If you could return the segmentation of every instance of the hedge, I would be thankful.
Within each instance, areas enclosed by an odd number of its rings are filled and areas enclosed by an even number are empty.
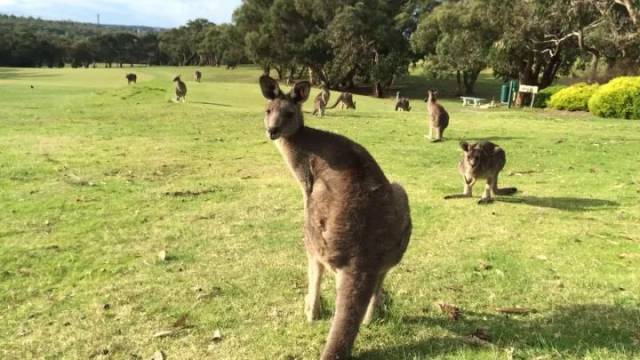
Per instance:
[[[561,90],[552,95],[548,103],[549,107],[560,110],[577,111],[588,111],[588,103],[593,94],[598,90],[599,86],[598,84],[591,85],[584,83],[578,83]]]
[[[600,87],[588,102],[589,111],[595,115],[608,118],[640,119],[640,77],[619,77]]]
[[[548,106],[548,102],[552,95],[565,88],[565,85],[554,85],[544,89],[540,91],[536,95],[534,103],[534,107],[541,108],[545,108]]]

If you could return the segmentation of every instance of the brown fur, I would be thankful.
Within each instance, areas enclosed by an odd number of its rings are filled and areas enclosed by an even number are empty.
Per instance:
[[[498,188],[498,177],[500,172],[504,167],[506,163],[506,155],[504,150],[494,143],[486,141],[470,144],[463,141],[460,145],[463,151],[463,159],[459,162],[458,169],[464,180],[464,189],[463,194],[446,196],[445,199],[448,199],[472,196],[472,187],[478,179],[486,179],[486,184],[485,191],[479,203],[484,204],[492,202],[495,195],[511,195],[518,191],[516,188]]]
[[[341,104],[341,109],[347,108],[348,109],[356,109],[356,104],[354,100],[353,102],[353,96],[352,94],[348,92],[343,92],[336,101],[333,106],[329,107],[329,109],[334,109],[340,102]]]
[[[316,116],[322,117],[324,116],[325,110],[330,98],[330,93],[329,89],[325,86],[323,86],[321,91],[316,97],[314,101],[314,108],[313,115],[318,115]]]
[[[194,73],[194,80],[197,82],[201,82],[202,76],[202,72],[198,70],[197,69]]]
[[[126,74],[126,76],[125,76],[128,82],[128,84],[134,83],[134,85],[137,81],[137,75],[133,73],[128,73],[130,74]]]
[[[442,105],[437,102],[437,92],[430,90],[429,89],[427,98],[425,100],[429,114],[430,119],[429,126],[430,126],[429,133],[429,137],[432,141],[437,142],[442,141],[443,139],[445,129],[449,126],[449,115]],[[434,129],[436,133],[436,137],[434,140],[433,133]]]
[[[186,102],[186,98],[187,90],[186,84],[180,79],[180,74],[173,79],[173,81],[177,83],[176,84],[175,90],[176,96],[176,101],[181,101]]]
[[[395,107],[395,111],[398,111],[399,109],[403,111],[410,111],[411,109],[410,103],[408,98],[402,97],[401,97],[397,99]]]
[[[381,302],[382,282],[387,272],[400,261],[407,247],[412,229],[408,199],[405,191],[400,185],[390,182],[371,155],[361,146],[345,137],[304,126],[301,104],[309,97],[310,85],[307,81],[297,83],[289,94],[282,93],[276,81],[265,75],[259,79],[263,94],[269,101],[266,109],[265,124],[268,135],[275,143],[302,189],[304,205],[304,242],[309,263],[309,287],[305,302],[305,313],[309,321],[317,319],[320,314],[320,282],[325,269],[336,272],[336,311],[321,359],[344,359],[349,356],[361,323],[370,321]]]

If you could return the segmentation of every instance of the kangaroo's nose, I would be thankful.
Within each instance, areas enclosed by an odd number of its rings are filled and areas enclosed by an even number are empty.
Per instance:
[[[267,131],[269,135],[269,137],[273,140],[274,140],[278,137],[280,129],[278,128],[280,127],[269,127]]]

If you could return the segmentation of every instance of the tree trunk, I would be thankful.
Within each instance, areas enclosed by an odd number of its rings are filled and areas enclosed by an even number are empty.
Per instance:
[[[461,96],[463,93],[462,87],[463,89],[462,82],[461,71],[457,70],[456,73],[456,86],[457,84],[456,91],[456,96]]]
[[[383,86],[382,85],[380,81],[376,81],[374,85],[374,95],[378,98],[383,98],[384,96]]]

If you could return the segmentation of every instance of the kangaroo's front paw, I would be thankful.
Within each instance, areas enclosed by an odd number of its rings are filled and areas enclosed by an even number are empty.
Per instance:
[[[479,203],[477,204],[484,205],[485,205],[493,203],[495,201],[491,198],[483,198],[477,202]]]
[[[308,294],[305,298],[305,307],[304,311],[308,322],[312,322],[319,319],[321,314],[321,303],[319,298],[313,298]]]

